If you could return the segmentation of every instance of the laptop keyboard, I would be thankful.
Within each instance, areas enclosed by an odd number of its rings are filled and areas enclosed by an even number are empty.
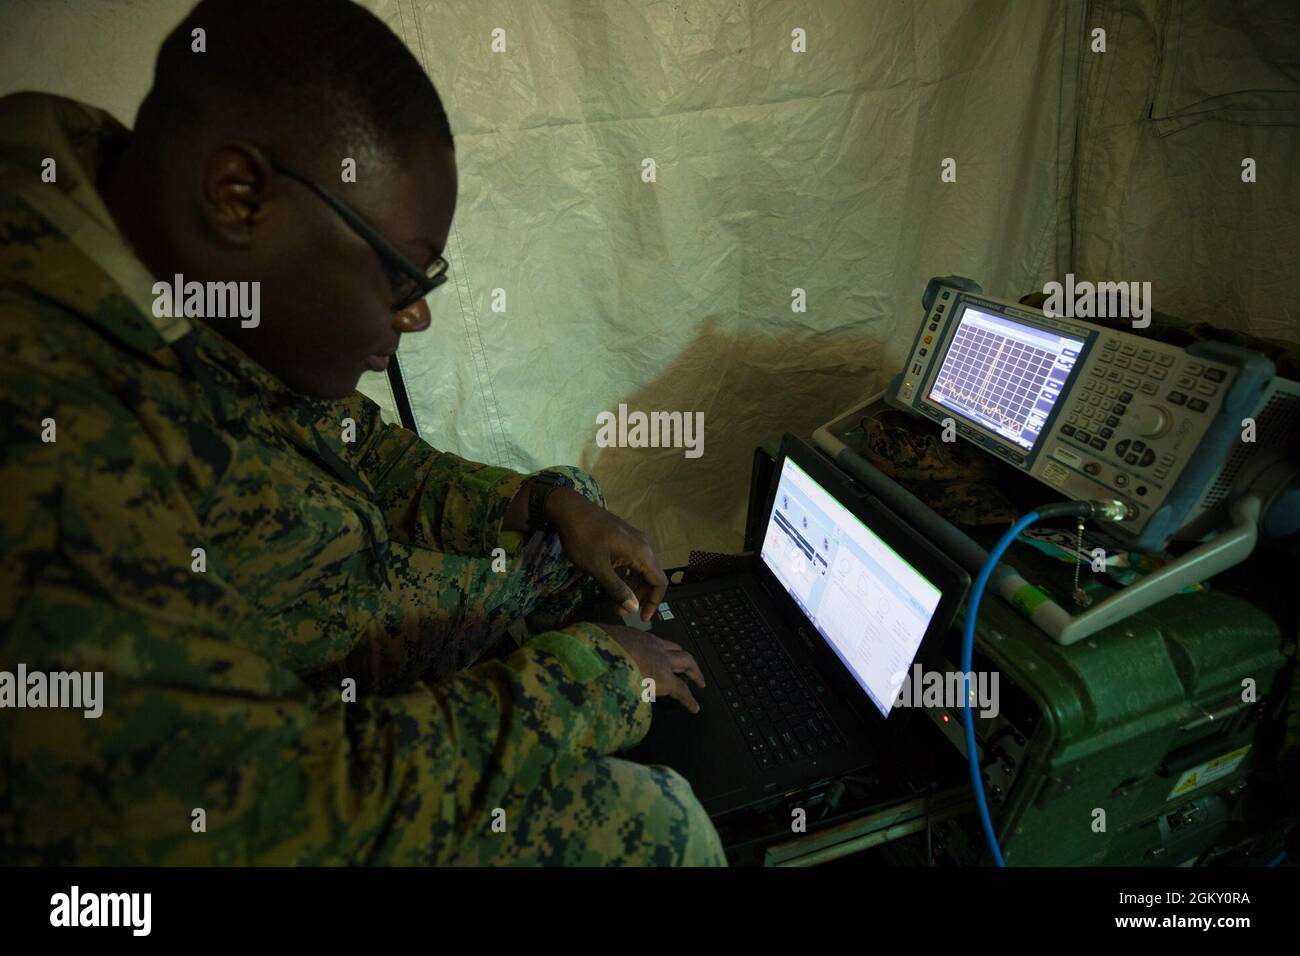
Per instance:
[[[723,685],[721,693],[761,770],[798,762],[843,745],[844,741],[808,685],[796,671],[790,657],[761,618],[748,595],[740,587],[672,601],[672,609],[698,643],[711,647],[723,671],[714,675]]]

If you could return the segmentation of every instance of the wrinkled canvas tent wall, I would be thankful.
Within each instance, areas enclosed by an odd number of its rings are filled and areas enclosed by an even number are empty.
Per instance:
[[[1260,78],[1249,40],[1198,73],[1189,66],[1159,89],[1162,113],[1148,115],[1160,58],[1206,67],[1205,46],[1185,45],[1197,22],[1184,4],[1154,0],[1060,1],[699,0],[653,3],[586,0],[374,0],[368,4],[406,41],[440,88],[457,140],[461,195],[448,253],[453,279],[431,299],[434,330],[402,343],[402,365],[421,434],[439,448],[524,470],[576,461],[598,475],[614,508],[651,534],[662,560],[680,562],[690,548],[737,549],[752,447],[785,430],[806,432],[889,378],[915,329],[920,291],[931,274],[975,276],[993,293],[1016,297],[1059,275],[1154,281],[1158,309],[1274,335],[1295,337],[1296,127],[1215,121],[1182,126],[1199,97],[1233,93],[1234,77]],[[189,2],[26,3],[9,6],[10,36],[38,38],[4,54],[3,87],[49,89],[102,105],[129,124],[148,86],[153,52]],[[705,413],[704,456],[687,460],[682,449],[598,448],[596,416],[623,403],[631,410]],[[1224,188],[1214,163],[1229,162],[1226,181],[1239,183],[1239,154],[1261,156],[1261,180],[1245,201]],[[1108,30],[1108,53],[1090,54],[1087,32],[1098,23]],[[391,410],[386,380],[370,375],[362,388]],[[1284,62],[1265,78],[1285,99],[1288,68]],[[1274,17],[1281,4],[1249,3],[1248,15]],[[807,53],[791,52],[794,29],[807,32]],[[956,160],[956,182],[941,181],[941,163]],[[806,291],[807,311],[791,311],[794,289]],[[1177,41],[1161,40],[1170,22],[1184,25]],[[656,182],[641,180],[645,159],[655,160]],[[505,53],[490,49],[496,29],[504,31]],[[506,311],[490,307],[504,289]]]
[[[1245,0],[1202,2],[1155,0],[1091,0],[1087,30],[1105,29],[1110,53],[1102,56],[1084,55],[1083,100],[1079,125],[1074,272],[1089,278],[1125,278],[1151,281],[1155,309],[1169,314],[1295,343],[1300,341],[1300,8],[1296,0]],[[1242,182],[1242,163],[1248,157],[1256,162],[1257,182]]]
[[[448,333],[408,344],[402,362],[421,429],[434,443],[526,469],[576,460],[599,477],[614,508],[648,531],[664,560],[684,560],[687,546],[717,550],[738,548],[753,446],[787,429],[804,434],[889,376],[916,321],[919,294],[929,275],[952,272],[980,276],[992,287],[1025,290],[1057,271],[1065,248],[1080,8],[1043,4],[814,2],[502,4],[460,0],[435,4],[392,3],[393,22],[443,88],[458,140],[463,190],[450,254],[458,269],[454,290],[435,303],[434,324]],[[690,461],[682,449],[597,448],[596,416],[622,404],[630,410],[704,412],[704,454]],[[493,56],[480,39],[502,26],[513,53]],[[495,287],[507,290],[508,313],[492,313],[488,296]],[[793,29],[806,30],[808,53],[791,52]],[[957,160],[957,182],[940,181],[944,158]],[[807,312],[791,311],[794,289],[806,290]],[[641,181],[645,158],[656,163],[656,183]]]

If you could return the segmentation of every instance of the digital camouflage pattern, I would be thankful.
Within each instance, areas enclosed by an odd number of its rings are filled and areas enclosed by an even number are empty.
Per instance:
[[[94,188],[97,156],[110,140],[130,134],[104,114],[59,97],[21,94],[0,100],[0,335],[4,351],[0,536],[0,670],[104,671],[103,717],[86,720],[79,710],[0,710],[0,862],[141,864],[722,863],[717,834],[681,776],[607,757],[644,737],[651,719],[637,668],[617,644],[592,623],[561,624],[595,593],[561,555],[554,535],[523,540],[500,525],[525,476],[436,451],[407,430],[381,422],[378,406],[359,394],[338,402],[308,400],[287,388],[203,322],[152,316],[152,278],[122,241]],[[513,653],[472,665],[525,615],[533,631]],[[57,159],[57,182],[40,182],[42,158]],[[570,471],[588,496],[604,503],[589,476]],[[493,570],[492,549],[505,549],[508,573]],[[344,679],[356,680],[356,702],[343,702]],[[206,832],[194,832],[195,809],[206,815]]]
[[[905,485],[909,491],[943,517],[956,524],[969,527],[1006,524],[1014,520],[1019,514],[999,485],[995,461],[963,441],[944,442],[939,427],[895,409],[883,409],[860,422],[860,452],[881,472]]]

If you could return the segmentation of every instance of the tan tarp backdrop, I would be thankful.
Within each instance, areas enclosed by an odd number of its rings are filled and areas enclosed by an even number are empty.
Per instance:
[[[602,481],[613,508],[649,532],[664,563],[683,563],[688,549],[738,550],[753,446],[787,429],[802,435],[889,379],[914,333],[926,278],[949,273],[975,277],[992,293],[1016,297],[1072,270],[1080,278],[1152,282],[1158,310],[1297,341],[1297,47],[1277,39],[1294,25],[1289,3],[1216,4],[1239,11],[1218,14],[1177,2],[747,0],[374,0],[369,4],[408,44],[440,89],[457,142],[461,194],[448,253],[452,280],[431,298],[434,329],[403,341],[401,360],[421,434],[438,448],[528,471],[558,463],[581,463]],[[156,45],[191,5],[177,0],[55,3],[27,0],[7,4],[1,88],[53,90],[104,107],[129,124],[147,89]],[[683,448],[598,448],[597,415],[627,409],[705,414],[703,456],[688,459]],[[385,378],[373,375],[362,389],[391,408]],[[1257,159],[1258,183],[1241,183],[1242,157]],[[1094,29],[1105,29],[1105,52],[1094,52]]]

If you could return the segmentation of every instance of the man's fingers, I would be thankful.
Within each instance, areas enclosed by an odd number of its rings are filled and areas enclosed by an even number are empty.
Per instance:
[[[606,563],[600,573],[593,575],[609,597],[618,605],[621,613],[626,614],[634,613],[640,609],[640,603],[635,594],[622,579],[612,565]]]
[[[646,614],[646,609],[649,609],[649,614],[653,614],[657,604],[650,601],[653,591],[652,587],[637,573],[628,568],[628,574],[625,579],[641,603],[642,615]],[[649,620],[649,616],[644,619]]]
[[[692,655],[683,650],[677,649],[668,651],[668,658],[674,674],[685,674],[699,687],[703,689],[706,685],[701,670]]]
[[[640,572],[644,581],[649,585],[650,591],[648,598],[644,600],[641,613],[643,619],[648,621],[663,599],[669,583],[665,572],[659,565],[648,545],[645,549],[645,558],[639,563],[634,564],[635,569]]]
[[[679,678],[674,675],[667,682],[667,696],[679,701],[693,714],[699,713],[700,707],[686,684]]]
[[[665,572],[659,565],[646,539],[638,533],[637,543],[623,557],[623,563],[642,579],[638,584],[638,591],[641,598],[641,619],[648,621],[663,598],[669,583]]]

